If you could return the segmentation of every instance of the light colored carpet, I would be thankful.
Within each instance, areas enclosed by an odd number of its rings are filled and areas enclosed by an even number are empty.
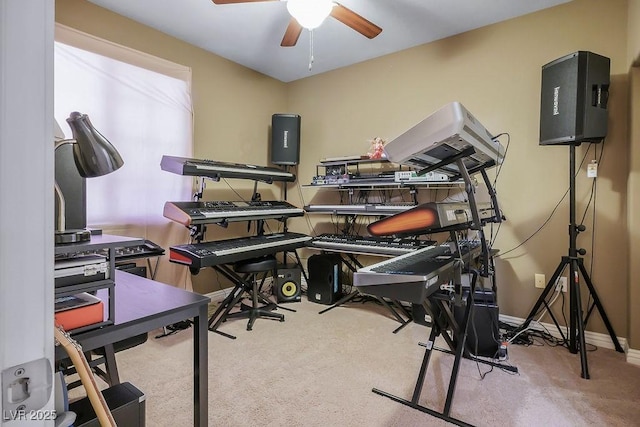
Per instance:
[[[413,323],[396,334],[391,333],[399,324],[382,308],[373,303],[351,303],[318,315],[325,306],[308,302],[303,295],[303,302],[286,305],[296,309],[296,313],[280,310],[287,317],[284,322],[258,318],[252,331],[246,331],[246,319],[226,321],[220,329],[238,337],[232,340],[215,333],[209,332],[209,426],[430,426],[451,425],[446,422],[373,393],[374,387],[407,399],[411,397],[425,349],[417,344],[427,340],[429,328]],[[481,381],[478,369],[484,372],[489,368],[469,360],[462,360],[451,416],[477,426],[503,425],[508,426],[621,426],[640,425],[640,367],[626,363],[623,354],[605,348],[587,353],[591,380],[580,379],[580,357],[561,347],[513,345],[509,349],[509,362],[519,368],[517,376],[496,368]],[[154,339],[160,330],[150,333],[148,343],[116,354],[121,381],[130,381],[147,395],[147,426],[192,426],[192,331],[188,330],[160,339]],[[423,406],[442,411],[454,356],[435,351],[432,357],[420,402]]]

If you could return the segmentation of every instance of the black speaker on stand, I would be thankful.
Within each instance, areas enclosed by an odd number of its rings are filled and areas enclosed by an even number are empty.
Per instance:
[[[617,352],[623,351],[593,284],[585,267],[583,257],[586,253],[586,249],[577,247],[578,234],[586,230],[585,225],[576,223],[576,147],[583,142],[600,142],[607,134],[607,106],[609,82],[609,59],[592,53],[580,51],[566,56],[543,66],[541,106],[540,145],[569,145],[569,253],[563,257],[523,324],[512,332],[512,337],[527,329],[529,325],[538,314],[543,305],[548,309],[547,296],[555,290],[557,281],[565,269],[569,266],[569,324],[566,329],[566,337],[553,312],[548,311],[565,343],[571,353],[580,353],[582,378],[589,379],[585,332],[585,325],[595,307],[599,313]],[[584,312],[581,299],[581,285],[580,276],[584,280],[592,305]]]
[[[548,63],[542,67],[542,81],[540,119],[540,145],[568,145],[583,142],[599,142],[607,135],[607,106],[610,82],[610,59],[591,52],[578,51]]]
[[[301,116],[296,114],[273,114],[272,118],[271,159],[272,163],[278,165],[298,165],[300,157]]]

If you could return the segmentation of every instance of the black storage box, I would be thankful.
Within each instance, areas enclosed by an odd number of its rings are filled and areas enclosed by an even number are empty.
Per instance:
[[[145,402],[146,396],[139,390],[129,382],[124,382],[110,387],[102,391],[105,401],[110,409],[115,421],[118,426],[137,427],[145,427]],[[92,406],[87,396],[77,401],[70,403],[69,410],[77,414],[76,420],[73,425],[76,427],[101,427]]]

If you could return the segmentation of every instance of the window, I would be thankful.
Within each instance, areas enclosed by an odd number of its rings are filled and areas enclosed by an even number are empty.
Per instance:
[[[170,200],[190,200],[192,180],[160,170],[160,162],[163,154],[192,157],[192,111],[189,68],[106,42],[61,26],[56,26],[56,40],[55,47],[54,66],[55,72],[54,115],[67,138],[71,138],[71,129],[65,122],[71,111],[78,111],[88,115],[94,127],[114,145],[124,159],[124,166],[112,174],[87,180],[87,222],[90,227],[102,229],[106,232],[147,238],[165,247],[186,241],[186,229],[173,226],[162,214],[164,203]],[[163,275],[166,281],[176,284],[176,279]],[[173,270],[169,266],[160,270]],[[184,268],[177,274],[182,277]]]

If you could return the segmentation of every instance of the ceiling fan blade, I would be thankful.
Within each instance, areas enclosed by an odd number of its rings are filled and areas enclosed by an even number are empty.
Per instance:
[[[381,28],[349,9],[338,3],[336,3],[331,12],[331,16],[346,25],[370,39],[375,37],[382,32],[382,28]]]
[[[246,3],[257,2],[276,1],[281,1],[279,0],[213,0],[211,1],[215,4],[225,4]]]
[[[286,30],[281,43],[281,47],[291,47],[295,46],[301,33],[303,28],[296,19],[292,17]]]

